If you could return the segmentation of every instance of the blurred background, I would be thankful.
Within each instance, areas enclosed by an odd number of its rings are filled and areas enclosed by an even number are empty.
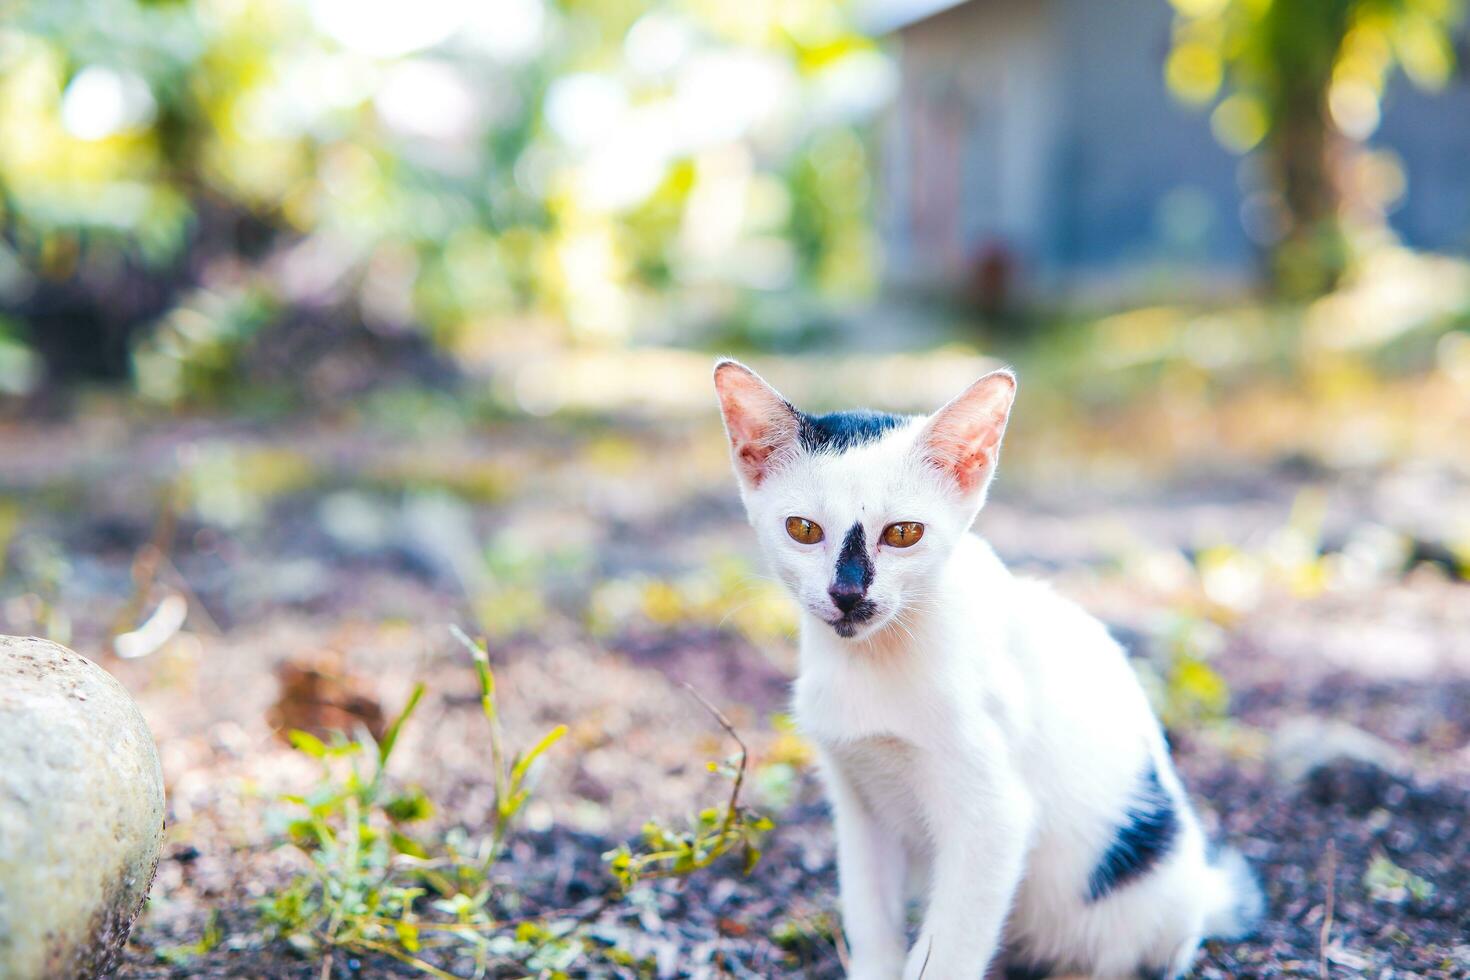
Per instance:
[[[1470,310],[1470,35],[1460,0],[659,0],[17,0],[0,12],[0,631],[48,636],[104,663],[138,697],[160,746],[170,798],[169,847],[123,976],[414,974],[399,955],[329,956],[335,942],[258,912],[312,863],[275,816],[317,771],[286,731],[376,733],[422,680],[428,691],[394,764],[437,803],[425,834],[478,828],[493,807],[472,663],[446,627],[486,637],[509,741],[523,745],[563,722],[495,886],[499,917],[573,907],[608,890],[600,856],[644,824],[698,810],[728,791],[704,765],[732,750],[726,735],[680,687],[687,682],[728,715],[750,750],[746,800],[775,821],[761,865],[639,885],[558,945],[506,938],[506,969],[600,975],[840,976],[830,835],[806,748],[783,714],[794,661],[794,612],[759,567],[732,482],[708,376],[713,354],[739,355],[803,407],[929,411],[998,360],[1017,365],[1022,387],[1002,474],[978,528],[1017,569],[1044,574],[1106,621],[1133,653],[1214,833],[1230,838],[1262,869],[1274,915],[1256,942],[1208,949],[1199,976],[1470,976]],[[451,947],[425,957],[452,976],[481,968]]]

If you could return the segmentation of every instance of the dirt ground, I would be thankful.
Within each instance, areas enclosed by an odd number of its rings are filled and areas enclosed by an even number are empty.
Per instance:
[[[789,609],[759,573],[716,433],[708,420],[680,425],[521,423],[432,434],[324,422],[252,426],[205,421],[144,425],[96,417],[80,423],[0,428],[6,512],[13,517],[0,630],[54,635],[112,669],[138,698],[160,746],[169,796],[168,842],[152,895],[119,977],[288,977],[413,975],[393,961],[305,958],[270,937],[253,910],[300,860],[277,842],[277,795],[309,784],[313,766],[283,743],[279,727],[392,713],[419,679],[430,691],[392,766],[396,779],[424,787],[438,803],[437,826],[483,827],[492,802],[473,670],[447,626],[487,633],[511,743],[526,746],[553,724],[569,724],[570,737],[551,752],[501,874],[523,913],[594,908],[610,886],[599,856],[655,815],[672,819],[719,801],[726,786],[705,768],[733,747],[681,685],[687,682],[728,714],[752,748],[750,801],[776,820],[765,857],[748,878],[727,867],[644,887],[599,914],[590,935],[652,964],[637,971],[657,976],[840,977],[831,832],[804,746],[781,723],[795,656]],[[1197,977],[1470,977],[1470,593],[1459,554],[1470,530],[1470,477],[1451,464],[1389,462],[1335,470],[1294,460],[1208,460],[1155,476],[1044,465],[1018,449],[977,527],[1015,567],[1044,575],[1107,621],[1133,651],[1165,708],[1179,767],[1212,833],[1242,850],[1261,874],[1271,911],[1255,939],[1206,947]],[[108,641],[172,593],[189,604],[185,627],[149,656],[120,660]],[[283,663],[321,671],[338,706],[282,703]],[[209,951],[170,953],[200,940],[212,915],[220,937]]]

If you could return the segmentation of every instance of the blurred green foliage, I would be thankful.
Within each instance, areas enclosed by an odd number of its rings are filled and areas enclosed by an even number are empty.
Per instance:
[[[1435,888],[1431,882],[1399,866],[1380,851],[1374,855],[1371,863],[1362,875],[1362,883],[1370,898],[1376,901],[1400,904],[1410,900],[1416,903],[1426,903],[1434,896]]]
[[[1177,12],[1173,45],[1164,70],[1170,90],[1188,105],[1213,106],[1211,123],[1219,142],[1237,153],[1263,149],[1270,185],[1257,209],[1271,213],[1275,243],[1273,270],[1278,287],[1290,295],[1314,295],[1332,288],[1351,264],[1355,250],[1372,245],[1386,207],[1403,192],[1403,176],[1391,158],[1365,153],[1360,146],[1378,127],[1385,88],[1397,68],[1419,87],[1437,90],[1449,80],[1455,66],[1454,31],[1465,11],[1459,0],[1171,0]]]
[[[35,349],[53,374],[135,376],[144,394],[168,401],[227,385],[250,338],[263,329],[344,320],[384,335],[423,332],[439,347],[463,355],[565,342],[614,343],[743,320],[770,296],[814,302],[868,288],[873,248],[867,221],[869,154],[855,127],[891,84],[888,63],[850,27],[842,3],[814,0],[728,4],[705,0],[633,4],[617,0],[359,0],[23,0],[0,20],[0,391],[17,388],[37,371],[13,366],[18,340]]]

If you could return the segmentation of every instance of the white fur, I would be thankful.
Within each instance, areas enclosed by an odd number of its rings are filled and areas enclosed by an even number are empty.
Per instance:
[[[1210,865],[1199,827],[1170,763],[1162,733],[1122,651],[1098,621],[1042,584],[1012,577],[986,543],[969,532],[993,472],[1014,382],[985,379],[931,420],[918,419],[842,454],[804,452],[792,446],[794,426],[763,429],[785,404],[746,368],[724,361],[716,372],[745,505],[766,557],[802,610],[800,673],[794,693],[799,729],[816,744],[835,817],[843,919],[851,954],[850,976],[865,980],[976,979],[1007,957],[1098,977],[1137,977],[1145,969],[1171,976],[1188,969],[1202,936],[1227,927],[1250,886],[1249,874]],[[1116,834],[1150,759],[1175,803],[1182,828],[1169,853],[1153,870],[1095,902],[1087,901],[1087,879]],[[827,592],[844,534],[859,521],[876,570],[868,593],[877,615],[849,639],[828,625],[839,614]],[[959,413],[964,424],[947,429],[975,442],[979,479],[963,487],[950,468],[960,456],[953,445],[935,452],[936,430]],[[916,943],[906,944],[906,881],[921,881],[926,910]],[[898,520],[923,522],[925,535],[910,549],[878,544],[883,527]],[[817,522],[827,533],[820,544],[799,544],[784,529],[791,515]],[[764,430],[780,444],[754,455],[771,465],[752,469],[742,448]]]

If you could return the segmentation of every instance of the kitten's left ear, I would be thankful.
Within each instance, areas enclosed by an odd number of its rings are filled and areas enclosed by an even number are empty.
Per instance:
[[[1009,370],[998,370],[982,377],[931,417],[920,434],[917,444],[927,460],[953,479],[963,494],[968,496],[984,490],[992,474],[1017,388],[1016,376]]]
[[[799,421],[794,407],[753,371],[736,361],[726,359],[716,364],[714,379],[737,473],[741,479],[756,487],[764,478],[795,450],[799,432]]]

